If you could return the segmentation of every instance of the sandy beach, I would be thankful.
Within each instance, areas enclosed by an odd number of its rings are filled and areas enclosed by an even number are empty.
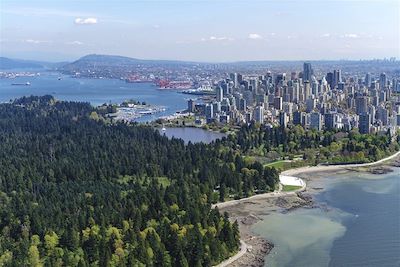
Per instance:
[[[304,167],[288,170],[281,173],[281,176],[301,178],[305,182],[301,189],[290,192],[283,192],[279,189],[274,192],[257,195],[247,198],[238,200],[234,200],[215,204],[213,208],[217,207],[222,212],[228,212],[231,220],[238,220],[241,239],[241,250],[234,259],[230,259],[218,265],[219,267],[232,266],[264,266],[264,257],[273,250],[274,245],[270,242],[252,232],[252,226],[261,220],[266,215],[277,212],[289,212],[297,208],[304,207],[316,207],[312,199],[312,194],[324,189],[324,178],[327,173],[334,174],[340,174],[352,171],[369,171],[373,168],[379,168],[383,166],[387,166],[395,160],[399,166],[400,160],[400,151],[392,155],[377,162],[362,164],[352,164]],[[245,243],[245,252],[243,247]]]

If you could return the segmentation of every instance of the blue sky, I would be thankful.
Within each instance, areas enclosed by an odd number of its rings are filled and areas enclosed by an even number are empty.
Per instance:
[[[381,58],[395,56],[400,58],[400,1],[392,0],[347,1],[277,0],[252,0],[242,1],[236,0],[158,1],[150,0],[144,1],[60,0],[54,1],[34,0],[0,0],[0,53],[4,56],[49,60],[72,60],[89,53],[114,54],[147,59],[170,59],[204,61],[275,60],[361,59]]]

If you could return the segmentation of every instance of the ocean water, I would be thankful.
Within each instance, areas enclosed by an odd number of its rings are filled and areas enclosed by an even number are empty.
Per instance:
[[[266,216],[264,220],[254,226],[254,231],[274,243],[275,247],[270,255],[267,255],[265,266],[295,266],[299,267],[322,266],[341,266],[391,267],[400,266],[400,169],[395,167],[394,172],[383,175],[359,174],[349,174],[324,178],[329,180],[326,189],[315,196],[316,200],[323,208],[310,209],[302,208],[285,214],[277,213]]]
[[[145,121],[154,119],[160,116],[170,115],[178,111],[186,109],[188,96],[180,93],[174,90],[160,90],[151,83],[126,83],[125,81],[116,79],[98,79],[74,78],[55,72],[40,72],[41,76],[29,77],[18,77],[14,79],[0,79],[0,102],[7,102],[18,97],[34,95],[39,96],[49,94],[60,100],[77,101],[89,102],[95,106],[105,103],[120,103],[125,100],[132,99],[139,101],[144,101],[150,104],[164,106],[166,110],[153,116],[144,116],[138,121]],[[25,83],[30,82],[31,86],[20,86],[12,85],[12,83]],[[61,76],[61,80],[57,79]]]

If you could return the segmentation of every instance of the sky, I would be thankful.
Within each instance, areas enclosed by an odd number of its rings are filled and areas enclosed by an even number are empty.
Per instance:
[[[400,1],[396,0],[260,0],[194,0],[190,1],[150,0],[137,1],[131,0],[56,0],[0,0],[0,55],[16,58],[56,61],[71,61],[87,54],[106,54],[119,55],[145,59],[166,59],[211,62],[226,62],[252,60],[312,60],[335,59],[368,59],[390,57],[400,58]]]

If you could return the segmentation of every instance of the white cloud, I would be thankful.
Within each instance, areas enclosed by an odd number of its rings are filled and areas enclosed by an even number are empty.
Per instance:
[[[51,43],[51,41],[39,40],[31,39],[28,39],[24,40],[24,42],[32,44],[38,44],[47,43]]]
[[[324,38],[328,38],[332,35],[329,33],[325,33],[320,36]]]
[[[97,22],[97,18],[90,17],[88,18],[76,18],[74,22],[76,23],[74,24],[83,25],[96,24]]]
[[[351,33],[347,33],[349,34],[344,34],[343,37],[346,38],[353,38],[351,39],[359,38],[359,35],[357,34]]]
[[[160,25],[156,24],[152,26],[154,27],[152,28],[159,29],[160,27]]]
[[[234,39],[234,38],[223,36],[219,37],[215,36],[211,36],[207,38],[201,38],[202,43],[203,42],[208,41],[233,41]]]
[[[262,36],[260,34],[254,33],[250,33],[248,36],[249,39],[257,40],[258,39],[262,39]]]
[[[68,42],[65,44],[72,45],[83,45],[83,42],[77,41],[70,41],[72,42]]]

